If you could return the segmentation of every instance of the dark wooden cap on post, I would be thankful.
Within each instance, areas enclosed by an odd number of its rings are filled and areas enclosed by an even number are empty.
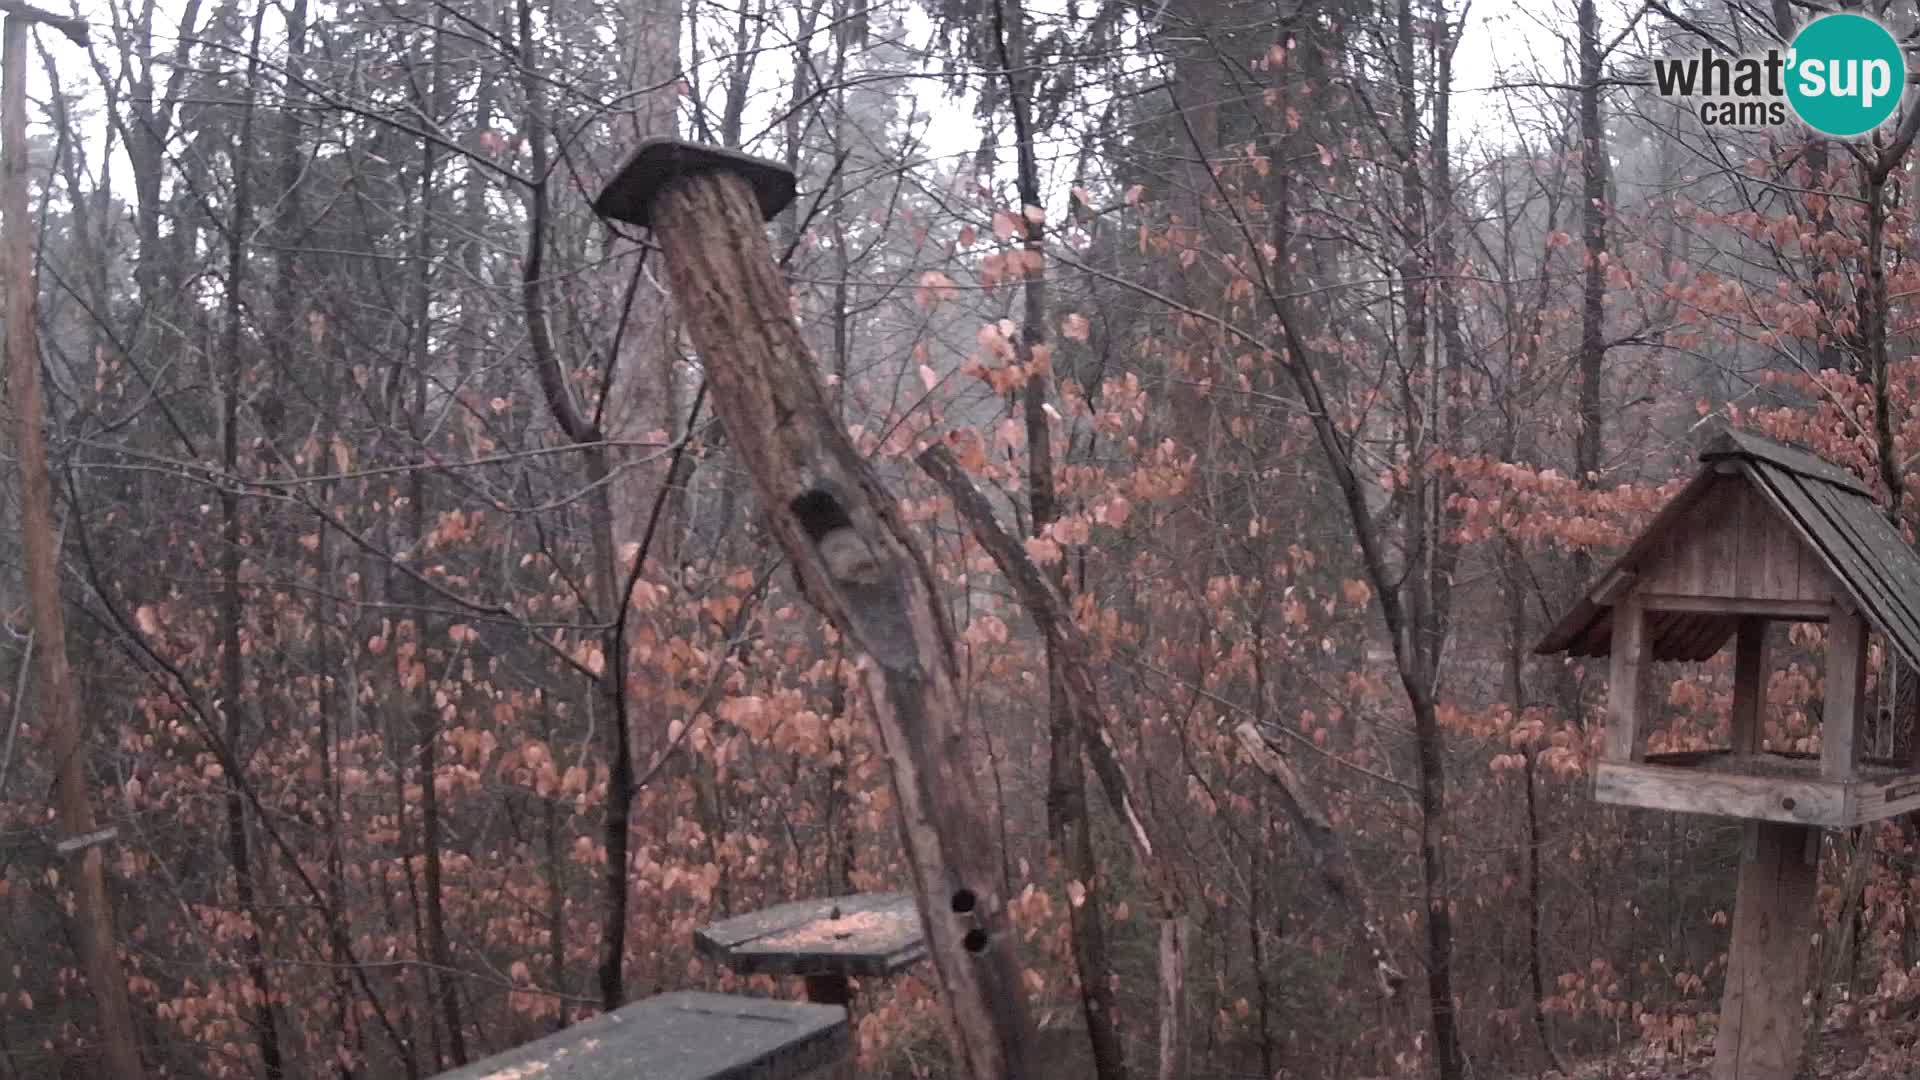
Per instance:
[[[594,209],[598,214],[643,227],[651,228],[650,208],[654,198],[673,182],[689,176],[717,172],[733,173],[749,183],[763,215],[769,221],[794,201],[797,181],[792,170],[777,161],[669,137],[655,137],[643,141],[623,168],[594,201]]]

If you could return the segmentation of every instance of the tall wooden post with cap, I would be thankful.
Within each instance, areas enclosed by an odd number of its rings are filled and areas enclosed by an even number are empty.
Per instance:
[[[649,228],[666,259],[671,286],[703,365],[716,412],[750,475],[772,531],[806,594],[862,659],[860,665],[891,775],[927,947],[947,1007],[949,1034],[960,1076],[983,1080],[1035,1076],[1027,1060],[1030,1028],[981,780],[967,749],[950,626],[926,559],[903,522],[894,500],[833,415],[818,379],[816,362],[793,321],[787,289],[768,245],[763,225],[795,197],[795,175],[780,163],[672,139],[646,140],[595,204],[603,215]]]
[[[28,35],[33,23],[50,25],[84,47],[86,23],[11,0],[0,0],[4,21],[4,48],[0,55],[0,230],[4,237],[6,312],[5,348],[21,480],[21,527],[26,579],[32,611],[37,699],[50,733],[56,773],[59,841],[55,850],[68,860],[76,906],[77,935],[87,982],[96,1002],[104,1075],[134,1079],[143,1075],[105,878],[102,844],[113,832],[97,828],[86,771],[85,742],[66,647],[42,410],[33,269],[33,224],[29,211],[25,89]]]

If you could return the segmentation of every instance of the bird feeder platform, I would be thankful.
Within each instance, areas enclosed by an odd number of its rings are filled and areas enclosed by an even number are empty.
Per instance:
[[[1920,668],[1920,558],[1883,514],[1868,487],[1852,474],[1811,454],[1746,432],[1727,431],[1702,451],[1703,469],[1653,520],[1616,564],[1582,596],[1537,648],[1541,654],[1608,658],[1609,715],[1593,793],[1601,803],[1746,819],[1713,1080],[1793,1080],[1806,1030],[1804,1005],[1822,829],[1861,825],[1920,808],[1920,736],[1911,717],[1887,716],[1888,735],[1908,737],[1904,755],[1878,758],[1863,755],[1869,634],[1879,633],[1888,655]],[[1658,661],[1705,662],[1732,641],[1733,688],[1728,747],[1681,753],[1649,752],[1651,665]],[[1819,753],[1771,745],[1764,722],[1768,673],[1765,632],[1770,622],[1824,623],[1826,651]]]
[[[694,931],[695,948],[741,974],[799,975],[807,979],[809,1001],[846,1005],[848,977],[888,977],[926,958],[924,934],[913,896],[905,893],[869,893],[787,903],[730,918]]]
[[[813,1080],[830,1075],[851,1051],[846,1010],[837,1007],[698,992],[677,992],[659,995],[592,1018],[512,1050],[441,1075],[437,1080],[508,1080],[514,1078],[554,1080]]]

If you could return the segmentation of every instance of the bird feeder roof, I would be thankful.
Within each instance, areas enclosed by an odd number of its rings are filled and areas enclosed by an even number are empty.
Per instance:
[[[1884,515],[1868,487],[1855,475],[1806,451],[1750,433],[1728,430],[1716,437],[1700,454],[1703,470],[1665,506],[1619,560],[1587,590],[1535,649],[1538,654],[1600,657],[1610,654],[1613,602],[1682,547],[1688,537],[1719,527],[1725,539],[1721,555],[1735,563],[1780,562],[1780,548],[1767,549],[1757,538],[1769,532],[1793,537],[1786,554],[1817,569],[1835,593],[1842,594],[1910,664],[1920,665],[1920,557]],[[1734,632],[1742,615],[1737,612],[1649,611],[1653,660],[1700,661],[1714,656]],[[1716,507],[1731,497],[1770,520],[1744,521],[1735,527],[1717,519]],[[1748,488],[1748,493],[1727,490],[1729,485]]]

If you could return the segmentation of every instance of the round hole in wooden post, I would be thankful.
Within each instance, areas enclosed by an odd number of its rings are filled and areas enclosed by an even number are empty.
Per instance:
[[[1794,810],[1797,804],[1793,797],[1789,796],[1782,798],[1781,805],[1783,809],[1790,812]]]
[[[963,946],[968,952],[977,954],[985,951],[988,945],[989,937],[985,929],[975,928],[968,931],[963,939]]]
[[[952,911],[959,914],[971,913],[976,908],[977,900],[973,891],[963,887],[953,893],[950,902]]]

